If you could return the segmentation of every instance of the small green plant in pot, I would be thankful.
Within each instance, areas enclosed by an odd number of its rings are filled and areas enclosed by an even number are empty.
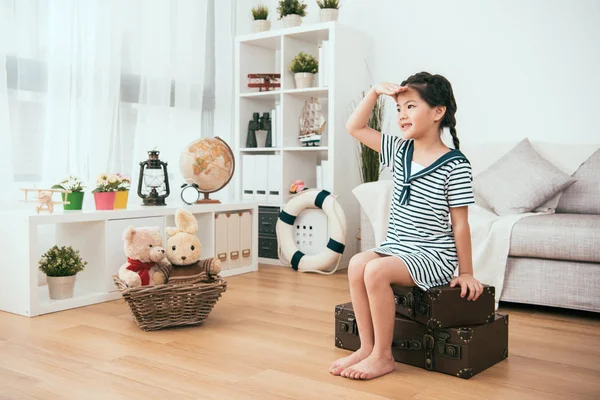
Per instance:
[[[295,0],[280,0],[277,9],[283,24],[284,28],[292,27],[301,25],[302,21],[302,17],[306,16],[306,9],[307,5],[303,1]]]
[[[74,249],[70,246],[65,246],[59,247],[55,245],[46,252],[42,256],[38,263],[40,272],[46,273],[49,291],[49,295],[51,299],[64,299],[73,297],[76,274],[84,269],[87,264],[81,257],[79,251]]]
[[[339,0],[317,0],[317,3],[320,8],[320,22],[337,21],[339,13],[340,4]]]
[[[300,51],[292,60],[290,66],[290,70],[294,75],[297,88],[307,88],[312,87],[314,76],[318,71],[318,61],[314,56]]]
[[[253,22],[253,29],[254,33],[266,31],[269,31],[271,27],[271,23],[268,19],[269,11],[268,7],[262,5],[258,5],[251,10],[254,21]]]
[[[61,193],[62,201],[68,201],[69,204],[63,204],[64,210],[81,210],[83,202],[84,196],[84,191],[85,186],[80,179],[74,176],[70,176],[57,184],[52,186],[52,189],[68,190],[72,193]]]

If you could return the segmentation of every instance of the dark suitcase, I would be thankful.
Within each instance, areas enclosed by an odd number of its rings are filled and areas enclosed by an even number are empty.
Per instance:
[[[471,325],[478,325],[494,321],[495,311],[495,287],[484,285],[484,291],[476,301],[467,301],[468,295],[463,298],[460,297],[461,289],[458,285],[452,288],[448,285],[440,286],[424,291],[416,287],[407,287],[392,285],[396,306],[396,313],[431,327],[436,328]]]
[[[493,322],[475,326],[447,328],[431,328],[402,316],[396,315],[392,348],[392,353],[395,361],[456,376],[467,379],[508,357],[508,315],[495,314],[495,318]],[[336,306],[335,313],[335,345],[340,348],[354,351],[360,347],[360,340],[351,302]]]

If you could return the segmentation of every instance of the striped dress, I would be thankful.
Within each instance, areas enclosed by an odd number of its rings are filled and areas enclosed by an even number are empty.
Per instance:
[[[399,257],[405,263],[412,278],[419,288],[424,290],[449,283],[456,269],[458,261],[453,231],[449,219],[451,207],[467,206],[474,203],[472,187],[472,174],[469,161],[459,150],[453,149],[428,166],[415,171],[412,159],[414,148],[414,140],[405,140],[397,136],[382,134],[380,162],[391,170],[393,177],[393,193],[389,221],[386,238],[380,246],[370,250],[380,254]]]

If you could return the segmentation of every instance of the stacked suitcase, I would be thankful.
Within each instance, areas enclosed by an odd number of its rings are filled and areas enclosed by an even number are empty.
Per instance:
[[[394,359],[398,362],[452,375],[467,379],[508,357],[508,315],[495,313],[495,288],[487,285],[480,297],[475,302],[460,297],[461,288],[457,286],[452,288],[448,285],[433,288],[425,292],[416,287],[411,288],[392,285],[396,306],[396,312],[392,351]],[[335,306],[335,345],[340,348],[355,351],[361,346],[355,317],[351,302]]]

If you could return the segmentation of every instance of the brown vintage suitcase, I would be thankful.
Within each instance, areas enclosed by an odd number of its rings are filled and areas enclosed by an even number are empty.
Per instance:
[[[431,328],[402,316],[396,315],[392,351],[394,359],[398,362],[452,375],[467,379],[508,357],[508,315],[495,314],[495,318],[493,322],[480,325],[443,328]],[[354,351],[360,347],[360,340],[351,302],[336,306],[335,313],[335,345],[340,348]]]
[[[484,291],[476,301],[467,301],[468,294],[464,299],[460,297],[461,290],[460,286],[452,287],[445,285],[432,288],[425,292],[417,287],[404,287],[392,284],[396,306],[396,313],[431,327],[436,328],[482,324],[494,321],[495,309],[495,287],[484,285]]]

